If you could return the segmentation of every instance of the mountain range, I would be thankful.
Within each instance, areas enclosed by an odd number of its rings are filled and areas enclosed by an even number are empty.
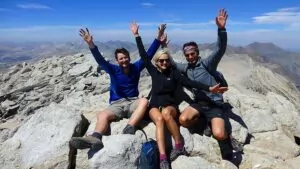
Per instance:
[[[82,52],[86,52],[88,49],[86,44],[77,42],[60,43],[50,42],[28,42],[24,43],[4,42],[0,42],[0,71],[16,63],[23,62],[34,62],[42,58],[46,58],[54,56],[61,56],[70,55]],[[265,43],[256,42],[243,46],[237,46],[227,45],[226,55],[235,54],[247,54],[254,60],[264,64],[276,72],[286,76],[298,86],[300,86],[300,53],[288,51],[279,47],[272,43]],[[118,41],[112,41],[102,42],[96,41],[96,42],[104,56],[105,56],[110,60],[114,60],[113,53],[116,48],[125,47],[131,54],[135,60],[138,54],[136,44],[132,42]],[[213,51],[215,49],[216,43],[205,43],[203,44],[199,44],[200,51],[207,50]],[[183,46],[176,44],[169,44],[169,48],[173,54],[182,55],[181,48]],[[147,44],[145,46],[147,47],[151,44]]]

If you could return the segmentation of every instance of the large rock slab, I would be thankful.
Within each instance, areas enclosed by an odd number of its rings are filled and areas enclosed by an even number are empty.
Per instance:
[[[244,159],[241,164],[239,168],[242,169],[281,169],[293,169],[293,167],[282,160],[281,159],[277,159],[273,157],[267,155],[256,153],[249,153],[244,156]]]
[[[141,141],[140,137],[139,137],[132,135],[112,135],[110,136],[104,137],[103,140],[104,148],[94,155],[94,156],[91,160],[91,167],[94,169],[101,169],[105,168],[114,169],[132,169],[137,167],[138,158],[141,150],[142,141]]]
[[[82,121],[81,113],[75,109],[61,105],[52,103],[48,106],[40,109],[23,125],[19,129],[12,138],[5,141],[0,147],[0,158],[1,156],[0,168],[4,169],[15,168],[39,168],[36,166],[45,166],[42,168],[67,168],[68,164],[69,147],[68,142],[74,133],[75,129]]]
[[[244,149],[246,153],[249,152],[253,153],[266,154],[274,158],[278,158],[284,160],[296,157],[300,154],[300,147],[294,142],[295,141],[290,139],[290,137],[286,136],[284,132],[280,131],[276,131],[272,132],[260,133],[254,134],[254,139],[252,139],[250,145],[246,145]]]
[[[215,164],[211,163],[204,159],[200,157],[194,157],[180,156],[170,165],[172,165],[172,169],[217,169],[219,168],[217,164]]]

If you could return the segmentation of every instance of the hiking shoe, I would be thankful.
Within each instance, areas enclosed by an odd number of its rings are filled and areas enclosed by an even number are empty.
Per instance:
[[[220,147],[220,151],[221,153],[222,159],[230,161],[232,161],[233,157],[233,149],[229,138],[225,140],[218,140],[218,143]]]
[[[134,135],[136,131],[136,128],[135,127],[128,124],[127,124],[125,128],[123,129],[122,134],[130,134]]]
[[[170,169],[170,165],[168,161],[167,160],[163,160],[161,161],[160,162],[160,169]]]
[[[228,153],[221,152],[222,156],[222,159],[225,160],[232,162],[233,162],[233,153],[231,152],[226,152]]]
[[[96,143],[98,144],[93,144],[92,146],[87,153],[88,155],[88,159],[91,159],[94,155],[95,154],[100,150],[103,148],[103,144],[100,144]]]
[[[71,138],[70,142],[69,142],[71,147],[78,149],[82,149],[91,148],[94,146],[92,145],[97,145],[97,147],[101,147],[102,146],[103,148],[103,144],[101,140],[95,137],[91,136],[88,136],[84,137],[75,137]]]
[[[241,143],[236,139],[231,136],[233,135],[230,135],[230,139],[232,147],[236,152],[243,152],[243,147],[242,143]]]
[[[175,148],[171,150],[170,155],[170,160],[173,161],[177,159],[180,155],[187,155],[187,153],[184,147],[181,149],[177,149]]]

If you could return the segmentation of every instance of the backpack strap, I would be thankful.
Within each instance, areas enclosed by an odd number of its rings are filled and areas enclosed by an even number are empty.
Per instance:
[[[147,142],[148,140],[148,138],[146,133],[141,127],[137,127],[138,131],[139,129],[145,136]]]
[[[212,76],[213,74],[213,73],[209,71],[209,70],[205,64],[201,61],[200,63]]]

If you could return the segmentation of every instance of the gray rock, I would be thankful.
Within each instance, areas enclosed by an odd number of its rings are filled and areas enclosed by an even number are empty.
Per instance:
[[[190,168],[197,169],[217,169],[219,168],[217,164],[215,164],[211,163],[204,159],[200,157],[192,157],[180,156],[173,162],[172,163],[172,169],[192,169]]]
[[[274,131],[278,128],[277,127],[276,123],[271,114],[270,112],[271,111],[258,109],[257,108],[255,109],[250,109],[244,112],[243,118],[249,129],[249,132],[252,133],[257,133],[270,131]]]
[[[292,166],[289,165],[282,160],[271,157],[270,156],[257,153],[249,153],[248,155],[247,153],[239,168],[242,169],[280,169],[293,169]]]
[[[94,155],[94,156],[91,160],[91,167],[95,169],[107,168],[114,169],[129,169],[136,168],[137,164],[138,157],[140,153],[141,149],[142,142],[141,142],[140,138],[132,135],[111,135],[113,136],[104,137],[103,140],[104,148]]]
[[[80,76],[90,72],[92,70],[92,66],[91,65],[83,64],[80,64],[76,65],[68,71],[71,76]]]
[[[292,169],[296,169],[299,168],[300,164],[300,156],[298,156],[298,157],[286,160],[286,163],[292,167],[294,168]]]
[[[59,165],[63,162],[65,165],[60,168],[67,168],[69,148],[68,143],[74,132],[74,128],[81,122],[80,112],[72,108],[53,103],[46,107],[45,107],[36,112],[25,124],[21,126],[17,132],[12,138],[5,141],[1,146],[0,150],[1,162],[0,161],[1,168],[18,168],[17,166],[24,168],[28,168],[36,166],[45,165],[49,168],[55,168],[55,166]]]
[[[286,136],[284,132],[280,131],[272,131],[274,132],[270,132],[260,133],[254,134],[254,139],[252,139],[250,145],[246,145],[244,148],[245,152],[258,153],[263,154],[267,154],[267,155],[275,158],[278,159],[278,158],[284,160],[296,157],[300,154],[300,147],[292,140],[287,136]]]
[[[190,152],[190,156],[198,156],[203,158],[211,162],[218,162],[221,160],[220,151],[218,144],[216,140],[212,138],[204,136],[201,136],[197,134],[193,134],[193,138],[194,144],[193,150]]]
[[[284,97],[272,92],[269,92],[266,97],[268,102],[268,103],[272,109],[272,114],[275,119],[276,119],[278,127],[287,127],[294,135],[299,136],[300,136],[300,129],[298,132],[297,128],[297,124],[299,121],[299,116],[297,111],[294,105],[288,100]]]

